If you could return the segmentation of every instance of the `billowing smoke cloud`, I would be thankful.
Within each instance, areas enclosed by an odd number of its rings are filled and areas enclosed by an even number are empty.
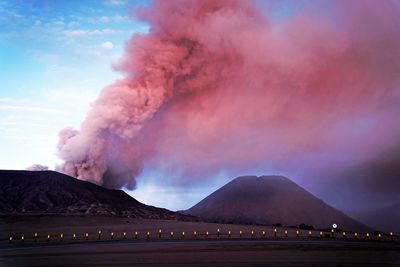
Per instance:
[[[26,170],[31,171],[44,171],[49,170],[48,166],[43,165],[39,164],[34,164],[32,165],[27,167]]]
[[[105,88],[81,125],[79,131],[67,128],[61,131],[58,147],[60,156],[65,162],[59,170],[80,179],[89,180],[108,187],[135,187],[135,179],[144,167],[170,169],[178,183],[190,183],[225,170],[236,172],[256,170],[272,170],[296,173],[306,185],[308,177],[319,180],[333,169],[350,167],[373,158],[390,147],[400,136],[400,127],[396,120],[399,114],[400,50],[400,14],[398,1],[326,1],[324,6],[301,6],[287,18],[270,20],[265,10],[250,1],[231,0],[178,0],[174,1],[154,1],[150,6],[139,11],[137,15],[151,25],[149,34],[136,35],[127,43],[125,55],[115,69],[126,74],[125,78]]]

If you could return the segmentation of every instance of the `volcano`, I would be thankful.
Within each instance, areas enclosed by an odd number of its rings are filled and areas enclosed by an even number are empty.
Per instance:
[[[164,209],[146,205],[138,201],[130,196],[122,190],[112,190],[53,171],[26,171],[0,170],[0,215],[52,214],[83,215],[105,215],[128,216],[134,218],[157,219],[174,219],[186,217],[184,215]]]
[[[310,225],[317,228],[330,228],[334,222],[342,229],[361,230],[370,229],[361,223],[351,218],[340,211],[330,206],[308,192],[287,178],[282,176],[243,176],[235,179],[217,190],[183,213],[200,217],[203,220],[211,222],[242,224],[255,224],[266,225],[281,224],[287,226],[297,226],[301,224]]]

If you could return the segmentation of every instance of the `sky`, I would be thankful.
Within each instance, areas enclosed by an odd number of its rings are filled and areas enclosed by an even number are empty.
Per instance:
[[[375,1],[223,1],[131,1],[125,0],[91,1],[0,1],[0,169],[24,169],[34,164],[42,164],[79,178],[112,188],[121,188],[142,202],[175,210],[186,209],[236,176],[274,174],[285,175],[330,204],[347,211],[386,206],[400,200],[396,193],[400,188],[398,163],[400,127],[397,122],[399,110],[399,14],[400,4],[397,0]]]
[[[0,137],[0,169],[23,169],[34,164],[44,164],[52,169],[60,161],[56,154],[56,146],[60,129],[69,126],[77,128],[85,116],[90,106],[103,87],[117,79],[121,75],[112,69],[112,65],[121,55],[126,41],[135,33],[148,32],[148,24],[130,18],[131,11],[140,5],[146,5],[148,1],[127,1],[112,0],[108,1],[0,1]]]
[[[112,66],[122,56],[126,41],[134,34],[147,32],[149,27],[147,23],[133,18],[132,13],[137,8],[148,4],[148,0],[62,1],[28,1],[0,1],[0,169],[24,169],[35,164],[47,166],[51,169],[62,162],[55,154],[59,131],[67,126],[78,128],[103,87],[120,78],[121,74],[113,70]],[[203,188],[188,190],[165,185],[159,186],[153,179],[146,179],[134,193],[128,192],[145,203],[176,209],[183,209],[195,203],[212,190],[222,185],[226,179],[219,182],[208,184]],[[143,176],[155,175],[153,172]]]
[[[92,104],[105,86],[120,78],[121,74],[113,70],[112,65],[120,59],[123,53],[125,44],[133,34],[147,32],[150,26],[146,23],[132,17],[132,13],[139,7],[148,5],[150,1],[144,0],[64,1],[19,0],[15,1],[0,1],[0,169],[24,169],[35,164],[47,166],[51,169],[62,162],[57,156],[56,148],[59,131],[67,126],[78,128]],[[146,178],[134,193],[129,192],[143,202],[173,209],[183,209],[195,203],[207,194],[225,183],[228,178],[218,174],[216,179],[203,187],[199,186],[190,190],[183,187],[178,188],[174,185],[158,184],[157,179]],[[277,17],[282,16],[288,11],[286,6],[277,13]],[[143,176],[151,177],[159,174],[147,172]]]
[[[1,168],[24,168],[32,164],[40,162],[53,167],[57,161],[55,154],[55,147],[59,130],[67,125],[78,127],[89,107],[103,87],[117,78],[119,74],[113,71],[111,65],[122,53],[125,41],[134,33],[147,31],[147,25],[127,18],[134,5],[121,1],[82,1],[78,2],[62,1],[0,1],[0,59],[0,98],[1,134],[0,147],[3,152],[0,159]],[[135,1],[135,5],[142,5],[146,2]]]

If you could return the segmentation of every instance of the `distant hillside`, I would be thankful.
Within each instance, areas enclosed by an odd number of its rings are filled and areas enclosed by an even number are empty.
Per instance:
[[[208,196],[188,210],[183,213],[198,216],[204,220],[212,222],[254,224],[270,225],[279,223],[288,226],[297,226],[302,223],[319,228],[330,228],[334,222],[342,229],[351,229],[364,230],[369,228],[334,208],[328,205],[305,190],[287,178],[280,176],[243,176],[235,179]]]
[[[24,171],[0,170],[0,214],[4,215],[19,214],[77,214],[118,215],[128,216],[137,218],[171,219],[185,216],[168,210],[145,205],[136,200],[121,190],[110,190],[94,184],[76,179],[72,177],[53,171]]]

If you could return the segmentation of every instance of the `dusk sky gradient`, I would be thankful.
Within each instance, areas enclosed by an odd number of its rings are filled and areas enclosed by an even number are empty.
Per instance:
[[[103,1],[0,1],[0,169],[24,169],[33,164],[47,165],[53,170],[57,164],[63,172],[115,188],[123,187],[133,196],[145,203],[177,210],[187,208],[236,176],[272,174],[285,175],[330,204],[348,212],[382,207],[400,202],[400,125],[397,120],[400,113],[400,2],[396,0],[376,1],[216,1],[160,1],[156,2],[115,0]],[[63,130],[60,140],[57,134],[67,126],[77,130]]]

